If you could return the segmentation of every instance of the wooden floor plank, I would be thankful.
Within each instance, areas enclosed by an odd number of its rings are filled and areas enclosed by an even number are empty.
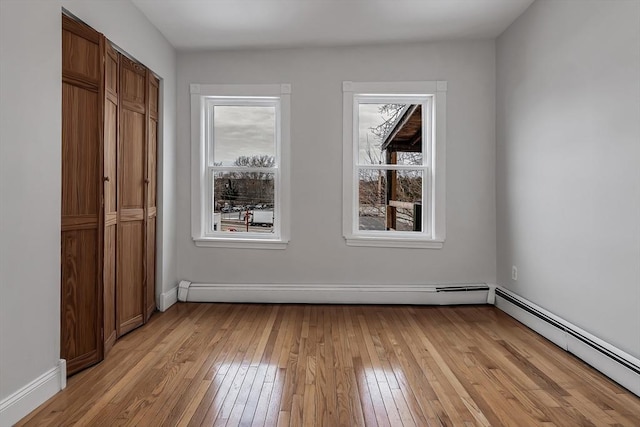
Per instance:
[[[68,379],[68,387],[21,420],[16,426],[212,426],[415,426],[640,426],[640,399],[590,367],[491,306],[424,307],[420,306],[351,306],[181,303],[156,316],[145,326],[118,340],[105,361]]]

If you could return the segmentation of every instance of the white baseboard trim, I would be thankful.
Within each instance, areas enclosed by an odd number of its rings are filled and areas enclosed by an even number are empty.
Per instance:
[[[197,302],[260,303],[298,303],[321,304],[398,304],[431,305],[481,304],[486,304],[490,288],[486,284],[426,285],[346,285],[324,284],[214,284],[192,283],[184,280],[180,285],[180,301]]]
[[[11,395],[0,401],[0,426],[10,426],[22,419],[39,406],[58,392],[66,387],[66,360],[60,359],[58,365],[43,374]]]
[[[160,294],[160,303],[158,309],[162,312],[166,311],[170,307],[174,304],[178,302],[178,286]]]
[[[565,350],[571,353],[621,385],[640,397],[640,360],[583,330],[582,329],[504,288],[498,286],[495,291],[495,306]]]

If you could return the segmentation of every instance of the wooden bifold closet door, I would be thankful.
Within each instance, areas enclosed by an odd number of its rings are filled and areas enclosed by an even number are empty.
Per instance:
[[[104,187],[104,272],[103,276],[104,286],[104,337],[105,355],[109,351],[115,342],[117,336],[116,319],[116,260],[118,203],[117,198],[117,191],[118,175],[117,171],[118,115],[118,91],[119,55],[107,41],[105,49],[105,84],[104,113],[104,175],[103,179]]]
[[[117,335],[120,336],[141,325],[145,320],[145,293],[146,285],[145,256],[146,236],[145,199],[146,179],[145,172],[147,148],[146,85],[146,69],[120,54],[119,127],[119,153],[118,172],[119,176],[117,189],[118,214],[117,275],[116,285],[117,305]]]
[[[145,320],[148,320],[156,308],[155,288],[156,254],[157,183],[157,156],[159,104],[159,79],[147,70],[148,90],[148,114],[147,163],[146,167],[147,187],[146,200],[147,204],[146,211],[146,229],[147,233],[146,244],[146,301],[145,305],[146,309]]]
[[[146,322],[156,308],[155,293],[155,262],[156,221],[157,211],[156,200],[158,99],[159,95],[159,81],[148,69],[124,56],[119,54],[120,71],[119,76],[119,142],[117,199],[118,203],[118,227],[116,296],[117,336],[121,336]]]
[[[157,134],[158,119],[159,79],[145,67],[120,53],[99,33],[84,24],[63,15],[62,48],[62,206],[61,275],[61,357],[67,360],[68,376],[101,361],[118,338],[146,322],[156,308],[155,293]]]
[[[102,150],[103,82],[102,54],[103,39],[99,33],[64,16],[62,28],[62,121],[61,256],[61,352],[67,363],[67,372],[71,374],[100,361],[103,357],[102,330],[102,229],[102,162],[99,157]]]

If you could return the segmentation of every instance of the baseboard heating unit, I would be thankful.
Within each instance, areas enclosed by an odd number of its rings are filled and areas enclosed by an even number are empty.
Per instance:
[[[299,303],[322,304],[404,304],[427,305],[487,304],[490,287],[485,284],[404,285],[346,285],[324,284],[206,284],[181,281],[178,288],[178,300],[192,302],[228,302],[251,303]]]
[[[573,354],[640,397],[640,360],[613,346],[519,296],[501,287],[495,287],[495,306],[567,351]]]

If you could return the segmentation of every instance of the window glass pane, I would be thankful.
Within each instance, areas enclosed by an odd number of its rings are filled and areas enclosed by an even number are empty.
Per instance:
[[[422,189],[423,183],[422,170],[405,170],[401,171],[380,169],[359,169],[359,204],[358,208],[359,222],[359,230],[385,230],[408,231],[422,231]]]
[[[422,136],[422,104],[379,103],[371,104],[361,102],[358,106],[358,113],[359,165],[385,164],[414,165],[422,165],[423,160],[422,149],[423,145]]]
[[[275,163],[276,144],[275,140],[276,130],[276,112],[274,106],[217,106],[214,109],[213,119],[214,123],[214,137],[213,141],[214,153],[214,164],[218,166],[241,166],[272,167]]]
[[[249,232],[274,233],[274,174],[259,172],[215,172],[213,180],[213,231],[236,232]]]

